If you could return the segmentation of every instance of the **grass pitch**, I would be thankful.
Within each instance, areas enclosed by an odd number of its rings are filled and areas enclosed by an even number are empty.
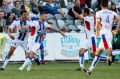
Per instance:
[[[32,69],[33,70],[28,72],[26,71],[20,71],[16,70],[23,64],[10,64],[6,67],[5,71],[0,71],[0,79],[120,79],[120,64],[113,64],[112,66],[108,66],[107,63],[101,63],[97,64],[97,66],[94,70],[90,76],[86,74],[83,72],[79,71],[75,71],[75,69],[79,67],[79,64],[77,63],[63,63],[59,62],[61,63],[50,63],[46,65],[42,65],[38,66],[37,65],[33,65]],[[85,63],[86,68],[87,67],[90,66],[90,63]]]

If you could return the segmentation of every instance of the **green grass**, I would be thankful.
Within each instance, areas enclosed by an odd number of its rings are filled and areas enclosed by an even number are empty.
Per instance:
[[[79,64],[77,63],[49,63],[48,65],[44,65],[36,66],[38,65],[33,65],[32,71],[29,72],[25,71],[18,71],[17,68],[18,68],[22,65],[20,64],[10,64],[7,66],[5,71],[0,71],[0,79],[120,79],[120,64],[113,64],[112,66],[108,66],[107,63],[99,63],[96,68],[95,68],[93,72],[90,76],[86,74],[83,72],[79,71],[75,71],[75,69],[79,67]],[[90,63],[85,63],[86,67],[90,66]]]

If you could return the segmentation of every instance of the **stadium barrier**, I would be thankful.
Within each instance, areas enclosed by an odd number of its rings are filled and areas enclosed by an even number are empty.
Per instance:
[[[86,37],[85,33],[66,33],[66,36],[64,37],[58,33],[48,33],[46,36],[45,40],[43,42],[45,49],[45,60],[54,60],[52,61],[57,60],[78,60],[79,56],[79,50],[83,45],[84,47],[84,41]],[[3,48],[0,52],[1,52],[0,55],[1,55],[0,57],[0,61],[2,61],[6,58],[5,57],[7,54],[10,46],[13,42],[13,40],[11,40],[7,34],[5,34],[1,33],[0,36],[0,46],[4,47]],[[15,51],[10,60],[11,61],[21,61],[25,60],[25,53],[23,49],[19,46]],[[89,53],[87,51],[85,54],[85,60],[87,60],[92,59]],[[35,53],[40,56],[40,50],[37,51],[39,52]],[[3,44],[2,46],[1,42],[3,40],[5,40]],[[107,54],[103,53],[104,56],[107,56],[105,55]]]

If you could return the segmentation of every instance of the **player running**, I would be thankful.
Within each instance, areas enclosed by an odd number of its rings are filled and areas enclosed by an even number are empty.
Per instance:
[[[90,75],[93,69],[94,69],[100,58],[100,54],[101,54],[103,50],[105,50],[109,58],[109,65],[111,65],[112,61],[112,54],[111,56],[112,49],[112,30],[111,32],[112,28],[112,24],[114,19],[116,19],[118,22],[118,26],[115,31],[113,31],[114,34],[115,32],[115,35],[118,31],[120,26],[120,19],[117,14],[117,13],[114,12],[108,9],[107,8],[108,4],[108,0],[101,0],[101,8],[103,9],[97,12],[96,13],[96,35],[97,37],[101,37],[100,45],[98,47],[95,58],[93,60],[92,64],[89,69],[88,68],[85,72]],[[101,24],[101,28],[100,26]]]
[[[75,16],[81,20],[83,20],[85,25],[85,29],[86,37],[84,45],[83,45],[81,49],[80,47],[79,60],[80,68],[76,69],[79,70],[81,70],[79,71],[84,70],[84,53],[89,50],[91,51],[91,56],[94,57],[95,56],[96,48],[96,39],[94,29],[94,17],[90,15],[90,11],[89,8],[83,8],[82,12],[83,16],[80,15],[76,12],[75,11],[72,7],[72,11],[75,15]]]
[[[49,29],[54,30],[60,33],[64,36],[64,34],[62,32],[58,31],[50,26],[45,20],[46,20],[46,16],[47,17],[45,12],[41,12],[43,13],[40,13],[40,19],[36,21],[33,21],[33,22],[35,25],[37,32],[36,30],[37,33],[33,42],[33,44],[30,44],[32,42],[28,43],[30,45],[28,46],[30,50],[30,52],[29,57],[26,59],[24,63],[24,64],[18,69],[22,71],[25,67],[27,67],[27,71],[30,71],[31,69],[32,62],[31,61],[34,57],[35,54],[39,48],[42,50],[43,50],[42,53],[43,51],[44,53],[44,48],[42,43],[46,35],[46,29]]]
[[[4,70],[10,59],[10,58],[15,50],[19,45],[25,50],[26,53],[27,49],[27,44],[29,33],[29,27],[31,24],[27,19],[26,21],[27,17],[27,12],[25,11],[21,11],[20,14],[20,19],[19,20],[15,20],[9,27],[8,34],[10,38],[14,40],[13,44],[10,46],[10,49],[7,56],[6,57],[3,65],[1,69],[0,67],[0,70]],[[16,36],[15,37],[10,33],[10,29],[16,28],[14,27],[17,27],[18,31]]]

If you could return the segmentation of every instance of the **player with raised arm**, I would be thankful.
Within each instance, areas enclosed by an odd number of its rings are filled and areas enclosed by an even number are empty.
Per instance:
[[[96,49],[96,40],[94,28],[94,17],[90,15],[90,11],[89,8],[83,8],[82,12],[83,16],[80,15],[76,12],[75,11],[72,7],[72,12],[75,14],[76,18],[77,18],[84,21],[85,27],[86,38],[85,41],[84,45],[80,48],[79,59],[80,68],[76,69],[79,70],[81,70],[79,71],[84,70],[84,53],[89,50],[92,52],[90,52],[92,57],[96,56],[95,55]]]

